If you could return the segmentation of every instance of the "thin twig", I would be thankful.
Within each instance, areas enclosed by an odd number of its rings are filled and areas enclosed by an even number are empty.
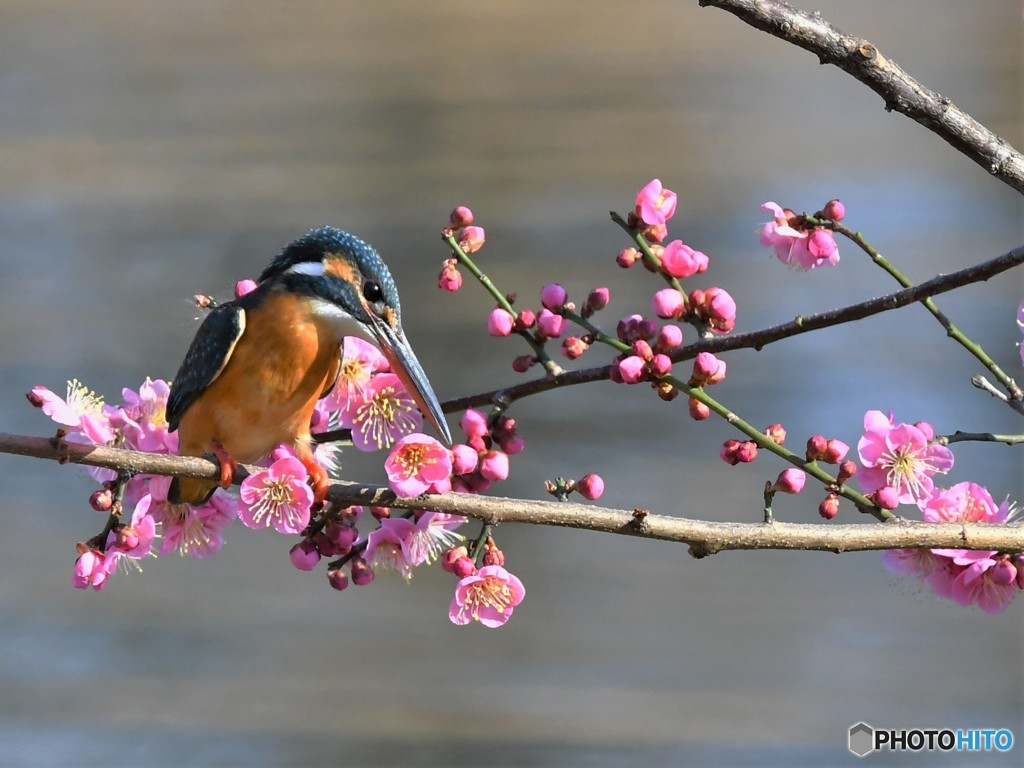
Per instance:
[[[1024,155],[942,95],[925,87],[884,55],[870,41],[843,33],[818,14],[811,14],[775,0],[699,0],[700,6],[712,6],[728,11],[750,25],[815,54],[822,64],[831,64],[845,71],[881,96],[887,110],[900,112],[930,130],[994,176],[1020,192],[1024,192]],[[936,46],[948,43],[937,39]]]

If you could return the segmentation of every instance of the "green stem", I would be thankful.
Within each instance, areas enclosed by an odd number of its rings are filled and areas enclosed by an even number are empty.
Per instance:
[[[481,559],[484,553],[484,546],[487,540],[491,537],[492,529],[492,524],[484,524],[469,553],[469,557],[478,568],[480,565]]]
[[[500,307],[508,312],[515,318],[518,314],[506,296],[495,286],[493,282],[475,263],[461,247],[453,234],[447,237],[446,241],[459,263],[466,268],[491,295]],[[530,346],[538,360],[550,376],[558,375],[564,371],[547,353],[543,342],[539,341],[531,331],[525,329],[516,331]]]
[[[956,326],[938,307],[934,300],[929,297],[920,301],[944,328],[948,336],[957,342],[976,358],[1000,383],[1009,393],[1013,399],[1019,401],[1024,400],[1024,391],[1017,384],[984,350],[981,345],[973,341]],[[904,288],[911,288],[913,284],[908,278],[866,241],[860,232],[855,232],[837,222],[805,216],[806,222],[812,225],[825,227],[845,236],[853,242],[870,257],[872,261],[890,275]]]

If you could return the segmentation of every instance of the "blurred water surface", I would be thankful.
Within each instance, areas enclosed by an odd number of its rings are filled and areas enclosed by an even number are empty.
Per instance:
[[[599,283],[613,286],[607,321],[648,308],[651,279],[617,270],[612,257],[626,243],[606,212],[628,209],[634,190],[656,175],[681,194],[673,232],[712,256],[706,283],[724,285],[738,298],[742,331],[887,292],[894,287],[845,244],[840,270],[791,274],[758,249],[754,232],[766,199],[808,211],[839,195],[853,223],[917,280],[999,254],[1022,241],[1021,199],[840,72],[719,12],[683,2],[497,3],[214,2],[138,3],[7,0],[0,7],[0,283],[4,328],[0,338],[0,430],[44,434],[51,427],[20,393],[78,376],[111,398],[148,376],[172,376],[195,327],[192,293],[226,294],[236,279],[256,274],[281,246],[310,227],[331,222],[376,243],[397,276],[414,345],[442,398],[510,384],[516,341],[490,341],[484,326],[490,304],[479,289],[443,296],[433,284],[444,252],[437,234],[453,204],[470,204],[490,236],[480,261],[501,287],[534,304],[539,285],[557,278],[577,297]],[[100,526],[84,502],[92,487],[83,470],[4,456],[4,536],[0,538],[0,762],[4,765],[786,765],[851,765],[845,731],[858,720],[891,727],[1011,727],[1023,739],[1022,606],[991,618],[921,593],[884,573],[875,554],[726,553],[695,563],[682,547],[570,531],[502,528],[498,538],[529,596],[501,631],[453,627],[445,614],[453,583],[446,574],[425,571],[409,587],[382,575],[371,587],[335,594],[321,576],[293,570],[282,538],[234,528],[222,553],[206,563],[163,558],[96,595],[69,589],[73,544]],[[734,355],[719,395],[754,423],[784,422],[796,442],[824,428],[855,444],[864,410],[893,407],[901,420],[931,419],[941,431],[1017,430],[1007,411],[969,386],[976,369],[919,307]],[[643,391],[599,384],[527,400],[514,409],[528,443],[501,494],[539,497],[545,477],[600,471],[607,478],[606,504],[711,519],[757,519],[759,487],[780,468],[769,459],[734,470],[715,457],[728,428],[697,423]],[[838,27],[863,36],[1016,145],[1024,145],[1020,3],[833,2],[816,4]],[[1020,276],[1009,274],[941,300],[949,313],[1015,372]],[[964,445],[953,479],[986,482],[996,495],[1022,496],[1019,452]],[[816,521],[817,497],[807,494],[776,505],[786,520]],[[379,457],[347,456],[346,475],[380,483]],[[1011,755],[985,755],[985,765],[1016,764]]]

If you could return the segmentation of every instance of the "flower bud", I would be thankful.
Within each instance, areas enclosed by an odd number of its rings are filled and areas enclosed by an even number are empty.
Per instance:
[[[744,463],[749,463],[755,460],[757,456],[758,450],[756,443],[749,441],[745,441],[740,443],[740,444],[736,450],[736,457],[739,462]]]
[[[649,362],[653,357],[653,353],[650,346],[647,341],[640,339],[632,343],[633,353],[646,362]]]
[[[515,372],[522,373],[527,372],[537,361],[537,357],[530,355],[522,355],[513,359],[512,364],[512,368]]]
[[[113,507],[113,500],[111,491],[107,489],[101,489],[92,493],[90,497],[89,502],[93,509],[100,512],[107,512]]]
[[[795,467],[791,467],[784,470],[780,473],[776,481],[775,486],[781,492],[792,494],[798,494],[803,488],[806,481],[806,475],[804,471]]]
[[[836,464],[844,459],[849,450],[849,445],[840,440],[834,438],[827,441],[825,451],[821,459],[827,463]]]
[[[701,402],[691,397],[688,402],[689,415],[695,420],[706,420],[710,415],[710,410],[708,406]]]
[[[660,318],[679,318],[685,308],[685,298],[681,292],[672,288],[666,288],[655,293],[652,302],[653,313]]]
[[[682,392],[668,381],[658,381],[655,389],[658,397],[664,401],[670,402],[677,398]]]
[[[461,579],[476,573],[476,567],[472,559],[468,557],[462,557],[454,562],[452,571],[457,578]]]
[[[775,423],[766,428],[765,433],[767,437],[779,445],[783,445],[786,437],[787,433],[781,424]]]
[[[479,457],[478,452],[466,444],[457,444],[452,447],[452,471],[454,475],[463,475],[473,471],[477,468]]]
[[[618,362],[617,369],[623,383],[630,384],[636,383],[641,380],[644,373],[645,365],[643,359],[635,355],[631,355]]]
[[[827,440],[821,435],[815,435],[808,439],[806,449],[806,457],[808,461],[816,461],[820,459],[824,456],[827,449]]]
[[[823,213],[824,218],[834,221],[841,221],[845,216],[845,207],[841,201],[837,199],[832,199],[824,206]]]
[[[697,387],[719,383],[726,378],[727,364],[709,352],[701,352],[695,358],[689,383],[691,387]]]
[[[725,441],[720,452],[720,458],[727,463],[734,466],[739,463],[739,459],[737,453],[740,445],[740,441],[735,439],[730,439]]]
[[[533,327],[536,322],[536,315],[531,309],[525,309],[520,311],[516,317],[515,326],[515,330],[524,330]]]
[[[604,488],[604,480],[599,474],[589,473],[577,481],[576,486],[577,491],[585,498],[591,500],[596,500],[603,494]]]
[[[480,464],[480,474],[488,480],[493,481],[506,480],[509,473],[509,462],[507,454],[501,451],[495,450],[489,450],[482,458]]]
[[[651,374],[654,376],[659,377],[667,375],[672,370],[672,363],[671,358],[664,354],[658,354],[653,357],[648,366]]]
[[[354,584],[358,586],[362,586],[368,584],[374,580],[374,571],[362,557],[355,557],[350,561],[351,579]]]
[[[616,263],[623,268],[630,268],[641,256],[640,252],[635,248],[627,248],[619,253],[616,259]]]
[[[299,570],[310,571],[314,569],[321,559],[321,555],[316,546],[307,539],[304,539],[291,548],[289,553],[292,564]]]
[[[1007,586],[1015,582],[1017,578],[1018,570],[1016,566],[1011,562],[1007,556],[1001,556],[990,569],[991,579],[995,584]]]
[[[922,432],[927,442],[932,442],[935,437],[934,427],[928,422],[924,421],[919,421],[914,424],[915,428]]]
[[[683,341],[683,331],[678,326],[670,324],[666,324],[659,330],[654,347],[655,352],[663,353],[667,353],[681,345]]]
[[[821,503],[818,509],[819,515],[825,519],[830,520],[834,518],[837,514],[839,509],[839,497],[835,494],[829,494]]]
[[[560,337],[565,329],[566,321],[563,316],[556,314],[545,308],[540,311],[537,320],[538,328],[543,337],[552,339]]]
[[[438,285],[440,289],[450,292],[454,292],[459,290],[462,284],[462,276],[457,267],[457,260],[451,258],[444,261],[441,271],[438,278]]]
[[[340,591],[346,589],[349,584],[348,576],[345,573],[341,568],[329,568],[327,572],[327,578],[330,585],[333,589]]]
[[[495,546],[486,546],[482,559],[483,566],[491,566],[495,565],[499,566],[503,566],[505,562],[505,557],[502,551]]]
[[[541,305],[556,314],[560,313],[568,298],[567,293],[564,287],[557,283],[553,283],[543,286],[541,293]]]
[[[899,497],[899,493],[896,488],[886,485],[872,493],[868,497],[873,503],[881,509],[890,510],[895,509],[900,505]]]
[[[486,416],[476,409],[468,408],[464,413],[459,422],[460,429],[469,437],[479,436],[482,437],[488,433],[488,426]]]
[[[568,359],[573,360],[578,358],[589,348],[588,344],[578,337],[570,336],[563,341],[561,348],[563,355]]]
[[[460,559],[468,557],[468,550],[466,546],[457,546],[445,551],[440,558],[440,565],[443,570],[451,573],[454,572],[455,563]]]
[[[457,238],[458,244],[463,251],[468,254],[480,250],[485,242],[485,230],[477,226],[467,226],[460,231]]]
[[[586,300],[581,310],[582,317],[589,317],[607,306],[610,300],[610,290],[606,287],[599,287],[591,291]]]
[[[489,316],[488,321],[488,331],[491,336],[498,337],[503,337],[511,334],[515,321],[513,315],[503,308],[498,307],[493,310]]]
[[[473,211],[465,206],[458,206],[451,212],[448,225],[451,229],[455,230],[467,227],[473,223],[474,219]]]
[[[837,481],[840,485],[844,483],[856,474],[857,470],[857,464],[851,460],[847,460],[840,463]]]

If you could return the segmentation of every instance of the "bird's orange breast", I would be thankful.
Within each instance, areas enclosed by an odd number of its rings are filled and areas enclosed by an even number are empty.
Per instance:
[[[231,456],[242,463],[260,459],[280,443],[294,444],[309,440],[310,420],[317,400],[334,384],[340,362],[340,340],[335,329],[313,311],[313,302],[308,298],[279,293],[269,295],[259,306],[246,312],[245,329],[220,375],[199,395],[180,419],[179,432],[182,455],[199,455],[210,451],[212,443],[220,443]]]

